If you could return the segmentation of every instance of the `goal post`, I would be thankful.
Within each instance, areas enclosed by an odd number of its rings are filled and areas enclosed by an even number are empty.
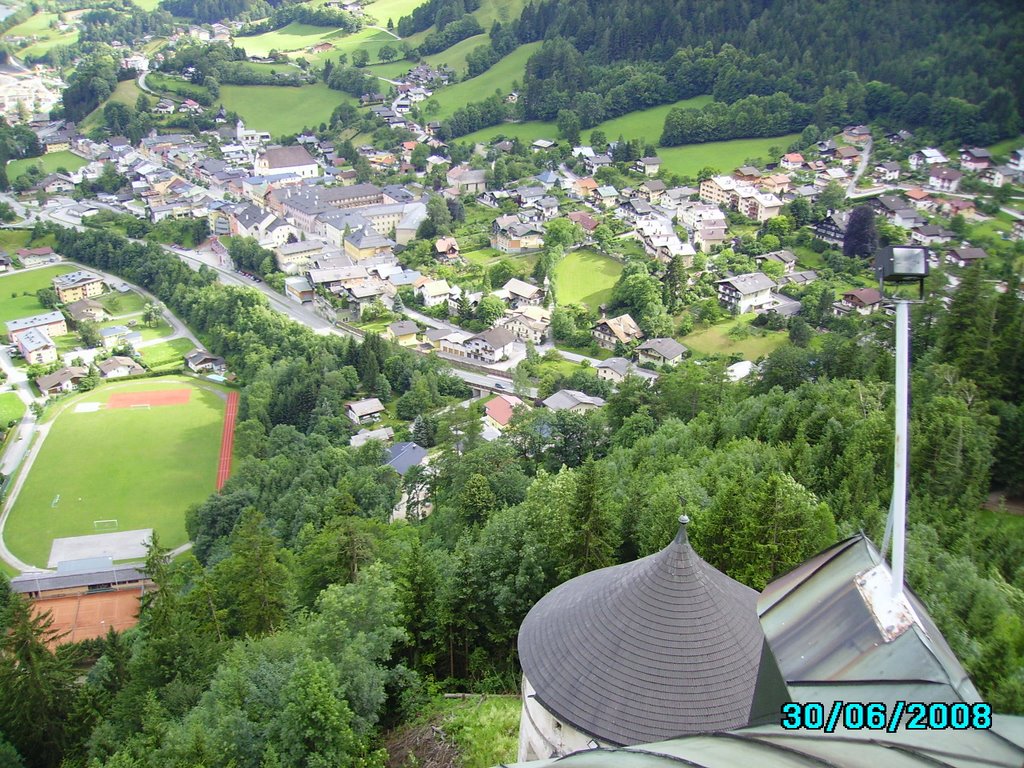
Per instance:
[[[94,530],[99,531],[112,531],[118,529],[118,519],[106,519],[104,520],[94,520]]]

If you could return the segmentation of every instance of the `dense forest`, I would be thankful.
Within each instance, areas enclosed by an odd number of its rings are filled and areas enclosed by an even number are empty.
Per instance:
[[[262,18],[271,14],[274,6],[280,5],[280,1],[270,2],[266,0],[161,0],[160,7],[173,15],[191,19],[203,23],[220,22],[227,19]]]
[[[603,2],[546,0],[527,5],[511,32],[520,43],[546,41],[526,66],[524,110],[527,119],[555,120],[561,110],[574,110],[584,128],[638,109],[707,93],[728,107],[749,96],[784,94],[814,114],[817,125],[840,125],[870,121],[924,131],[937,141],[966,141],[984,145],[1020,132],[1024,87],[1016,73],[1024,54],[1024,9],[997,0],[935,4],[917,0],[869,6],[848,0],[729,3],[723,6],[684,0]],[[733,115],[706,109],[678,114],[664,132],[667,144],[767,135],[761,125],[737,125]],[[779,128],[798,123],[793,112],[768,112],[768,120]],[[499,47],[493,43],[474,54],[482,61],[493,61]],[[492,110],[483,124],[494,125],[507,117]]]
[[[81,42],[110,43],[117,41],[124,43],[141,39],[146,35],[156,36],[169,34],[174,28],[173,16],[165,10],[143,11],[128,0],[115,0],[102,6],[93,8],[82,14],[78,21]]]
[[[223,490],[187,512],[193,551],[171,562],[157,546],[147,564],[160,589],[147,597],[137,629],[52,652],[43,644],[53,633],[0,585],[0,731],[0,754],[30,767],[75,766],[383,765],[379,731],[413,714],[432,690],[516,691],[516,630],[529,608],[552,587],[581,573],[657,551],[672,538],[682,496],[696,549],[715,566],[756,589],[843,535],[862,529],[879,540],[889,500],[892,452],[891,330],[882,316],[859,322],[817,314],[830,331],[818,346],[796,337],[767,358],[761,380],[729,384],[721,361],[682,365],[652,387],[630,378],[600,411],[578,414],[540,409],[517,414],[505,439],[485,443],[477,410],[436,408],[465,396],[465,387],[435,359],[415,356],[370,334],[364,342],[315,334],[272,311],[258,291],[222,286],[208,269],[193,271],[156,246],[131,243],[112,233],[57,231],[58,249],[68,257],[123,276],[153,292],[228,360],[244,384],[236,437],[237,469]],[[978,513],[991,485],[1019,493],[1024,487],[1024,303],[1012,290],[998,295],[979,268],[973,268],[946,308],[935,275],[914,315],[909,578],[986,698],[1000,711],[1024,712],[1024,544],[998,513]],[[348,447],[353,425],[340,413],[345,399],[370,394],[397,401],[396,412],[413,420],[408,437],[440,450],[430,475],[414,470],[401,477],[383,465],[381,446]],[[414,499],[406,521],[386,522],[403,489]],[[820,303],[811,285],[804,300],[809,312]]]

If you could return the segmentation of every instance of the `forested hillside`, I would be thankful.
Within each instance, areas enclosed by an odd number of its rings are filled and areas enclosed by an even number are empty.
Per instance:
[[[363,344],[333,336],[319,336],[273,312],[257,291],[221,286],[207,269],[194,272],[158,247],[133,244],[107,232],[60,232],[57,247],[72,259],[124,276],[152,291],[227,358],[245,383],[236,440],[237,469],[223,490],[188,512],[188,528],[195,549],[171,563],[156,549],[148,565],[161,590],[147,597],[137,629],[52,653],[41,644],[50,637],[44,621],[30,619],[23,600],[0,591],[0,619],[10,630],[0,643],[0,755],[18,752],[26,766],[221,766],[382,765],[380,730],[415,714],[432,689],[515,692],[518,685],[515,639],[525,612],[549,589],[578,574],[654,552],[671,540],[683,498],[695,547],[713,565],[757,589],[845,534],[862,529],[879,540],[889,500],[892,456],[891,330],[881,315],[866,323],[834,318],[818,346],[796,339],[768,356],[761,381],[728,384],[722,360],[683,364],[652,387],[630,378],[601,410],[580,414],[539,409],[517,415],[506,439],[484,442],[477,412],[460,408],[415,419],[411,437],[438,450],[432,476],[411,470],[403,479],[383,465],[380,446],[348,447],[353,428],[340,409],[357,392],[397,399],[396,413],[424,414],[443,396],[465,397],[465,387],[435,359],[421,358],[370,335]],[[1024,303],[1012,290],[998,295],[976,267],[968,271],[948,310],[936,290],[915,310],[909,578],[985,696],[998,711],[1024,712],[1024,544],[1006,515],[978,512],[992,484],[1018,494],[1024,486]],[[401,490],[424,491],[434,510],[425,518],[414,503],[405,522],[386,523]]]
[[[952,140],[988,144],[1020,131],[1024,86],[1017,74],[1024,55],[1024,10],[1020,5],[990,0],[976,3],[963,0],[939,4],[918,0],[868,5],[850,0],[712,3],[684,0],[600,2],[596,0],[545,0],[527,5],[513,30],[518,42],[547,41],[530,62],[526,72],[524,114],[528,119],[555,120],[561,110],[575,111],[583,127],[639,109],[709,92],[727,106],[752,95],[786,94],[821,126],[869,121],[930,132],[938,141]],[[666,126],[665,145],[764,135],[713,114],[679,116],[672,127]],[[780,132],[802,128],[796,115],[769,114]],[[677,125],[695,120],[715,123],[713,131],[683,130]],[[506,117],[496,110],[490,125]]]

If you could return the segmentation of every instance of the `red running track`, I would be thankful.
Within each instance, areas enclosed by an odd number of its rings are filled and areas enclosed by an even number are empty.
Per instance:
[[[227,404],[226,408],[216,485],[218,491],[222,489],[230,474],[232,457],[235,424],[238,410],[239,394],[235,391],[230,391],[227,396]]]

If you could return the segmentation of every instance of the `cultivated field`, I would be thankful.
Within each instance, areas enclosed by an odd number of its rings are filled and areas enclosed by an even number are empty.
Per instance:
[[[215,490],[227,391],[211,383],[198,384],[182,376],[127,382],[114,382],[60,403],[39,453],[17,498],[4,532],[7,545],[19,559],[45,567],[55,538],[153,528],[166,546],[174,547],[186,542],[185,510]],[[159,399],[178,400],[176,404],[141,406],[131,404]],[[117,520],[117,529],[95,522]]]
[[[7,173],[9,180],[13,180],[24,173],[31,165],[38,165],[46,173],[56,172],[60,168],[64,168],[69,171],[73,171],[86,165],[88,161],[83,158],[68,151],[60,151],[46,154],[36,157],[10,161],[7,166]]]
[[[305,127],[314,127],[329,120],[334,108],[343,102],[354,102],[353,97],[330,89],[322,83],[300,87],[270,86],[242,86],[222,85],[219,101],[228,110],[237,112],[249,128],[269,131],[275,137],[299,132]]]
[[[39,289],[51,287],[53,277],[75,271],[75,267],[65,266],[56,266],[0,275],[0,323],[49,311],[40,304],[35,294]],[[4,339],[6,343],[6,329],[3,327]]]
[[[623,268],[622,264],[616,260],[588,249],[580,249],[567,254],[555,267],[555,285],[557,301],[561,304],[586,304],[592,311],[610,300],[613,288]]]

